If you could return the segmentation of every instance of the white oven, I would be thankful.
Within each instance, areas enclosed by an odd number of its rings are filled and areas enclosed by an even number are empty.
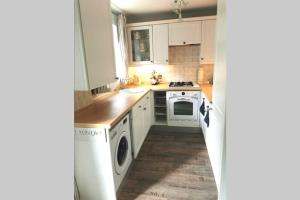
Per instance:
[[[199,112],[200,91],[168,91],[167,93],[168,111],[168,125],[173,126],[200,127]]]

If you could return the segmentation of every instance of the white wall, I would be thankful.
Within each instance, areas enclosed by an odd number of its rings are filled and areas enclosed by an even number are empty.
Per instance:
[[[212,99],[214,112],[217,117],[215,122],[217,127],[211,137],[213,137],[207,145],[208,151],[210,153],[210,157],[218,189],[219,196],[219,200],[226,200],[225,193],[225,169],[226,157],[225,153],[226,147],[225,132],[226,100],[225,102],[226,94],[226,70],[227,66],[226,61],[226,39],[227,35],[226,22],[226,4],[225,0],[218,0],[217,18],[216,31],[216,51],[214,71],[214,76],[213,95]]]
[[[213,97],[214,106],[218,108],[219,111],[223,114],[225,114],[225,106],[226,72],[226,35],[227,31],[226,26],[226,15],[225,0],[218,0],[217,22],[216,27],[216,55],[214,71],[214,76]]]
[[[221,200],[226,200],[226,176],[227,178],[226,171],[226,134],[224,135],[223,144],[223,152],[222,161],[221,176],[220,189],[218,199]],[[224,129],[225,133],[226,133],[226,128]]]

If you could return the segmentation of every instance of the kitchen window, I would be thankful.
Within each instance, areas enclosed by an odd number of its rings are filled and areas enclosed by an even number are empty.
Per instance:
[[[121,14],[119,15],[113,13],[112,15],[113,21],[112,25],[113,31],[114,48],[115,54],[116,78],[117,77],[121,79],[122,79],[126,78],[127,74],[126,57],[126,52],[125,42],[124,38],[126,37],[123,30],[121,26],[123,23],[119,21],[123,19],[122,18],[123,16]]]

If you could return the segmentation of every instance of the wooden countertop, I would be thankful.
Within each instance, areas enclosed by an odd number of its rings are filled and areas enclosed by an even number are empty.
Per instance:
[[[160,83],[162,84],[154,85],[142,85],[138,86],[132,85],[134,86],[128,86],[128,88],[134,88],[139,87],[152,90],[155,91],[201,91],[201,87],[199,85],[192,87],[169,87],[169,84],[167,83]]]
[[[149,92],[149,88],[143,92],[139,93],[131,94],[123,92],[118,92],[113,95],[109,97],[104,99],[96,100],[90,105],[75,112],[74,120],[75,124],[75,127],[88,128],[110,128],[116,125],[131,109],[139,100]]]
[[[75,127],[88,128],[107,128],[109,129],[115,126],[132,108],[135,104],[151,90],[156,91],[180,91],[184,90],[195,91],[201,91],[202,87],[209,92],[209,87],[206,86],[187,87],[169,88],[168,84],[160,84],[158,85],[149,85],[133,86],[129,86],[129,88],[142,88],[146,90],[140,93],[128,93],[120,91],[115,93],[107,98],[101,98],[97,99],[90,105],[75,112],[74,121]],[[209,99],[209,93],[206,93]]]

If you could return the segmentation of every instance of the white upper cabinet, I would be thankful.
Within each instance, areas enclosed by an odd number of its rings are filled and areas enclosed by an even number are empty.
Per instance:
[[[146,26],[130,27],[127,29],[128,35],[128,39],[129,43],[128,45],[129,55],[129,59],[131,64],[149,64],[153,63],[153,59],[152,34],[152,26],[150,25],[151,26]]]
[[[74,53],[75,57],[74,80],[75,78],[74,86],[75,90],[89,90],[87,72],[85,60],[85,55],[84,51],[82,33],[80,15],[78,1],[76,0],[75,2],[74,19],[75,17],[74,26],[74,44],[75,49]]]
[[[89,90],[111,83],[115,81],[115,58],[113,46],[112,20],[110,4],[110,0],[79,0],[79,7],[83,37],[83,43],[85,59],[85,66],[82,64],[77,66],[85,67],[86,74],[82,74],[82,76],[86,76],[86,79],[82,78],[75,80],[75,82],[80,81],[86,80],[87,84],[74,84],[77,85],[84,85],[85,90]],[[84,70],[74,70],[80,72],[78,71],[84,72]],[[75,48],[79,47],[76,43]]]
[[[216,24],[216,20],[204,20],[202,23],[202,34],[201,53],[201,64],[214,64],[215,48],[215,38]]]
[[[201,21],[193,21],[189,22],[185,22],[171,23],[169,25],[169,46],[178,45],[196,44],[200,44],[201,42],[202,37],[201,36],[202,32],[201,31]]]
[[[153,45],[154,63],[157,64],[168,64],[168,24],[160,24],[158,25],[153,25]]]

